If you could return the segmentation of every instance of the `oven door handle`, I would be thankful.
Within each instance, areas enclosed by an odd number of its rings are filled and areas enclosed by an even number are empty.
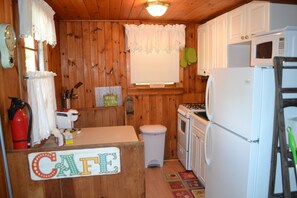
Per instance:
[[[184,122],[187,123],[188,121],[188,119],[183,115],[179,113],[178,114],[178,119],[179,119]]]
[[[205,134],[204,147],[204,160],[207,166],[209,166],[211,162],[210,163],[210,159],[207,155],[207,149],[208,139],[209,131],[211,127],[211,122],[208,122],[208,124],[206,128]],[[211,146],[210,144],[209,146]]]

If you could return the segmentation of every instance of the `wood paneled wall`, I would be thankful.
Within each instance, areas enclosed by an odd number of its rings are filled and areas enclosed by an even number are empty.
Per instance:
[[[58,109],[59,107],[60,109],[62,105],[61,96],[60,98],[61,92],[61,88],[62,90],[61,83],[62,79],[61,74],[61,69],[60,50],[60,45],[58,44],[56,46],[52,47],[48,45],[47,44],[45,49],[47,50],[45,61],[46,61],[48,66],[48,70],[53,72],[57,74],[57,75],[54,79],[55,83],[56,99]],[[59,43],[59,29],[57,21],[55,24],[56,28],[56,32],[57,40]]]
[[[126,80],[125,54],[124,51],[124,32],[122,25],[116,22],[82,22],[84,21],[73,22],[61,21],[59,26],[60,33],[60,37],[62,73],[62,86],[63,90],[70,89],[78,82],[83,82],[83,86],[76,90],[80,98],[72,100],[72,108],[96,108],[95,95],[94,91],[95,87],[112,86],[122,86],[123,93],[125,98]]]
[[[144,92],[131,87],[129,81],[129,70],[126,56],[130,56],[124,51],[125,40],[123,21],[59,21],[60,40],[59,38],[61,61],[61,65],[62,91],[70,89],[79,81],[83,82],[83,86],[75,90],[80,97],[72,101],[72,108],[78,109],[81,115],[75,125],[77,127],[86,127],[120,125],[125,124],[124,120],[128,120],[126,124],[134,126],[136,131],[139,131],[139,126],[146,124],[162,124],[167,127],[165,151],[165,159],[177,158],[176,134],[177,116],[177,109],[179,104],[185,102],[204,102],[204,96],[206,80],[197,76],[197,64],[192,64],[182,71],[183,75],[181,85],[179,88],[183,91],[176,91],[172,88],[172,92],[157,90],[148,91]],[[109,108],[96,108],[94,88],[103,86],[121,86],[123,99],[129,94],[134,100],[134,115],[125,115],[125,106]],[[187,24],[186,33],[186,46],[197,48],[197,25],[193,24]],[[127,23],[142,23],[138,21],[134,22],[131,21]],[[56,99],[61,98],[61,93]]]
[[[117,22],[77,21],[62,21],[59,23],[60,37],[61,63],[62,91],[69,90],[78,82],[83,82],[83,85],[74,92],[78,94],[78,99],[72,100],[71,107],[79,110],[80,114],[79,120],[74,124],[78,127],[105,126],[118,125],[124,125],[124,113],[123,106],[119,107],[103,108],[96,108],[95,93],[95,87],[114,86],[121,86],[123,99],[126,97],[126,71],[124,45],[124,30],[122,25]],[[62,100],[62,95],[57,95],[57,100]]]
[[[18,71],[18,67],[17,58],[16,58],[15,66],[10,69],[4,69],[0,65],[0,112],[2,125],[6,148],[11,148],[12,144],[11,137],[9,122],[7,111],[10,105],[10,100],[7,98],[10,96],[19,97],[19,88]],[[13,0],[0,0],[0,23],[5,23],[14,24],[13,9]],[[0,197],[7,197],[7,191],[4,171],[2,157],[2,150],[0,156]],[[15,53],[15,57],[17,57],[17,53]]]

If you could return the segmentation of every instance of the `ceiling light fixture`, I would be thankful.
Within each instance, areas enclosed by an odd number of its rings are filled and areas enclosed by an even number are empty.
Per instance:
[[[153,17],[158,17],[163,15],[168,10],[166,9],[170,6],[169,5],[168,3],[164,3],[160,2],[157,0],[155,1],[147,2],[146,7],[146,8],[150,15],[155,16]]]

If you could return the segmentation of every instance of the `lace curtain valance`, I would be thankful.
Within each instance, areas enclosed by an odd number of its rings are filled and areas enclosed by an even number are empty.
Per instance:
[[[18,0],[18,6],[20,22],[20,37],[33,36],[35,40],[40,41],[45,41],[52,46],[56,46],[56,37],[54,17],[55,12],[52,9],[47,3],[42,0]]]
[[[154,50],[156,51],[163,50],[168,51],[175,50],[179,50],[185,47],[185,25],[165,25],[167,26],[159,25],[130,25],[126,24],[125,26],[126,46],[126,50],[137,51],[143,51],[150,52]]]

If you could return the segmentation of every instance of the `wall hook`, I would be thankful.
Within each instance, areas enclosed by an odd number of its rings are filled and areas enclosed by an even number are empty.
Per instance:
[[[112,75],[113,73],[113,68],[110,68],[112,69],[108,72],[107,73],[106,68],[104,68],[106,75]]]

